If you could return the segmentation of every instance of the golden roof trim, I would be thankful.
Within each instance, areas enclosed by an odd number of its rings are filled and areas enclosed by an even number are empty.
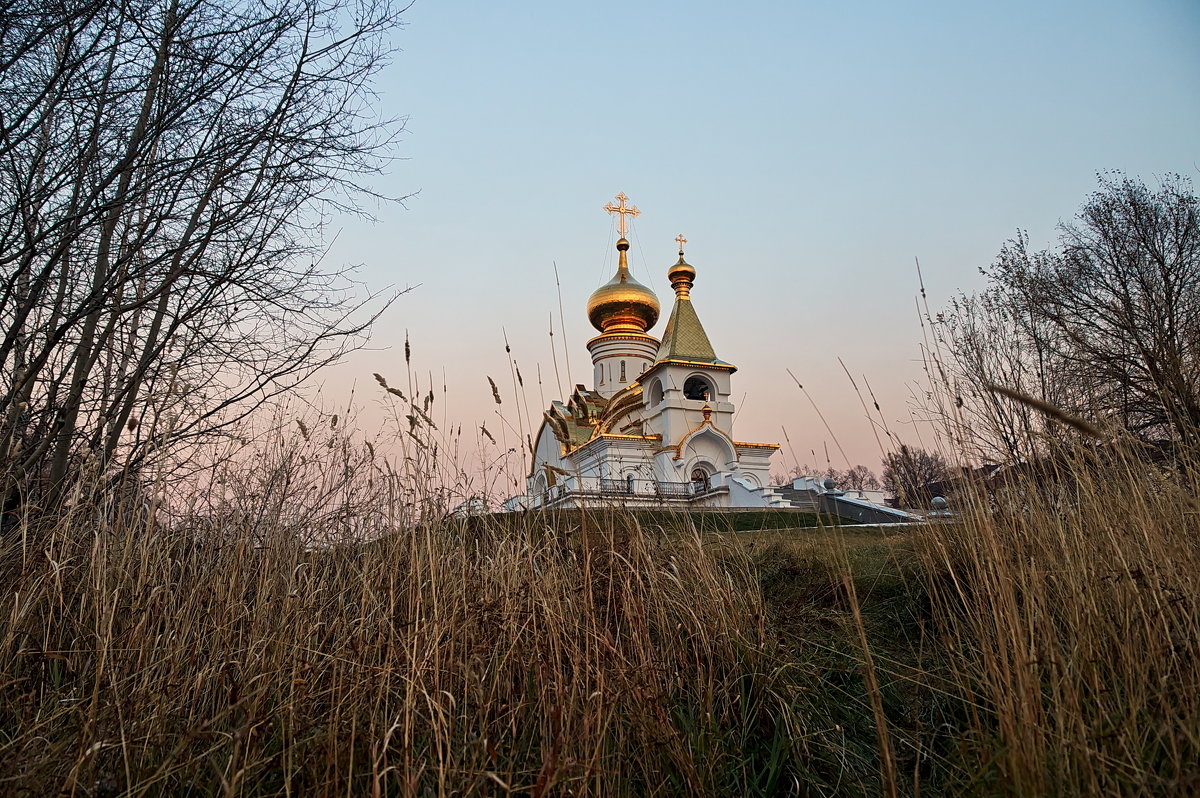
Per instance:
[[[658,433],[647,435],[639,435],[616,433],[600,433],[596,439],[605,438],[637,440],[658,441],[662,441],[662,435]]]
[[[618,352],[601,355],[595,357],[595,362],[606,359],[619,358],[623,357],[626,358],[646,358],[642,353]]]
[[[588,340],[585,345],[589,347],[596,341],[627,340],[652,342],[657,345],[661,344],[661,340],[649,334],[625,331],[623,332],[617,332],[601,333]]]
[[[631,412],[644,406],[643,398],[643,388],[640,382],[634,381],[612,395],[608,400],[603,413],[596,427],[593,431],[591,437],[595,438],[611,429],[616,422]]]
[[[665,358],[656,361],[651,367],[652,368],[661,364],[697,367],[701,367],[720,370],[726,370],[732,372],[737,371],[737,367],[723,361],[700,361],[677,358]]]

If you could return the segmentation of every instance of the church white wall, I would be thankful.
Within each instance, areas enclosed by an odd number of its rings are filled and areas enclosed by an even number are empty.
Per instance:
[[[656,479],[656,471],[654,467],[654,452],[657,442],[618,438],[601,438],[591,442],[572,453],[569,458],[577,472],[583,476],[608,479],[622,479],[631,474],[640,479]]]
[[[757,447],[739,447],[740,476],[757,487],[766,487],[771,485],[770,470],[770,457],[776,449],[765,449]]]
[[[659,343],[654,337],[634,334],[606,334],[591,339],[587,345],[593,361],[593,391],[607,398],[638,380],[653,364]]]
[[[570,472],[569,463],[564,463],[561,454],[561,445],[553,433],[547,422],[543,421],[536,439],[534,451],[533,467],[527,479],[527,491],[534,496],[539,496],[546,490],[549,481],[546,474],[546,470],[543,466],[547,464]]]
[[[765,507],[770,506],[760,489],[745,479],[736,477],[725,480],[725,484],[729,492],[729,506],[736,507]]]
[[[671,365],[658,365],[642,378],[645,416],[648,430],[663,436],[664,445],[675,445],[689,433],[698,428],[704,421],[702,410],[706,405],[710,408],[712,424],[732,438],[732,423],[735,407],[729,400],[731,388],[730,373],[725,370],[706,370],[692,367]],[[712,389],[709,400],[685,398],[684,387],[690,377],[702,377]]]

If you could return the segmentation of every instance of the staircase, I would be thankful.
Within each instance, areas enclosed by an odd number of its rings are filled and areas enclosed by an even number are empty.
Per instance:
[[[815,512],[820,510],[816,494],[812,490],[799,489],[789,486],[774,486],[768,489],[776,496],[782,499],[787,507]]]
[[[905,523],[922,520],[918,516],[895,509],[848,497],[837,491],[820,492],[805,488],[798,489],[791,486],[775,486],[768,489],[773,496],[772,506],[780,506],[812,512],[820,512],[863,523],[877,524],[884,523]],[[779,499],[786,504],[775,504]]]

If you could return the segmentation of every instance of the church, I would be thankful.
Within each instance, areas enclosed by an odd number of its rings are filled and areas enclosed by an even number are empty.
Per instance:
[[[533,444],[532,467],[527,479],[526,507],[572,507],[617,504],[624,506],[739,507],[786,506],[787,502],[770,487],[770,458],[779,445],[739,441],[734,430],[733,382],[737,367],[719,358],[691,298],[698,271],[684,260],[684,236],[678,236],[679,258],[665,273],[674,294],[674,303],[660,339],[652,331],[661,313],[656,292],[632,278],[628,263],[628,221],[641,213],[622,192],[604,208],[617,216],[617,273],[590,296],[587,317],[599,334],[587,341],[593,367],[591,388],[578,384],[569,398],[550,404]]]

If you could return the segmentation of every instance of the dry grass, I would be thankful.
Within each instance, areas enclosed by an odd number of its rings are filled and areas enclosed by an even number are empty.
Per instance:
[[[113,527],[80,513],[37,537],[37,545],[4,550],[5,618],[0,646],[0,749],[4,794],[379,794],[543,794],[764,793],[784,789],[797,738],[787,685],[770,653],[761,602],[743,558],[705,551],[697,538],[607,527],[558,536],[536,517],[501,536],[480,525],[428,525],[369,544],[306,551],[285,528],[221,529],[219,537],[131,522]]]
[[[419,484],[420,446],[396,469],[335,435],[330,424],[273,440],[260,457],[216,464],[189,499],[156,494],[135,506],[78,504],[57,520],[27,517],[0,542],[0,793],[7,795],[879,795],[1183,795],[1200,791],[1200,556],[1195,467],[1177,464],[1168,472],[1116,447],[1073,451],[1036,478],[1020,473],[986,499],[961,501],[959,522],[898,531],[849,527],[698,534],[686,514],[654,527],[622,514],[525,515],[518,520],[437,520],[444,492]]]
[[[1200,472],[1193,464],[1175,462],[1168,471],[1132,450],[1115,444],[1061,453],[1053,467],[1016,475],[991,500],[970,506],[962,524],[929,527],[918,546],[930,586],[931,605],[951,675],[962,694],[962,776],[979,789],[1023,795],[1185,795],[1200,792],[1200,538],[1196,496]]]

